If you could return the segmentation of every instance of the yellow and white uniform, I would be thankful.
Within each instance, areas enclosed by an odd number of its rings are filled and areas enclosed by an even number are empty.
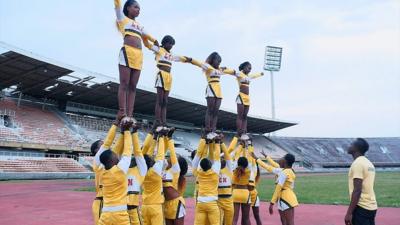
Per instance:
[[[294,184],[296,176],[292,168],[276,168],[265,163],[260,159],[258,159],[257,162],[259,165],[268,171],[278,175],[277,182],[274,193],[271,200],[271,203],[277,203],[279,211],[284,211],[291,208],[298,206],[297,198],[293,190],[294,188]]]
[[[224,154],[224,158],[226,162],[226,166],[221,170],[219,175],[218,194],[218,205],[220,209],[221,217],[221,224],[227,225],[231,225],[233,222],[234,207],[232,195],[232,185],[233,167],[232,160],[227,147],[222,142],[221,147]]]
[[[244,172],[244,174],[239,175],[237,168],[234,172],[233,176],[233,180],[232,182],[234,186],[236,185],[245,186],[249,185],[252,172],[250,168],[246,168]],[[247,188],[245,189],[233,188],[233,199],[234,203],[238,203],[249,204],[251,203],[250,193],[248,189]]]
[[[124,148],[120,159],[117,165],[114,166],[107,170],[105,169],[102,174],[103,194],[104,206],[103,204],[102,213],[99,221],[99,225],[118,224],[125,225],[129,225],[129,216],[127,212],[127,199],[126,195],[128,187],[127,174],[129,167],[131,159],[132,149],[132,140],[130,131],[124,131]],[[100,166],[100,155],[106,150],[108,146],[103,145],[95,155],[95,163]]]
[[[251,160],[249,159],[247,149],[245,148],[241,145],[240,144],[237,150],[236,149],[234,160],[235,158],[234,167],[235,169],[233,175],[233,199],[234,203],[246,204],[250,204],[251,202],[250,192],[249,192],[248,188],[244,188],[244,186],[253,185],[254,187],[254,180],[253,165]],[[240,174],[239,170],[237,168],[237,161],[240,157],[246,157],[248,160],[248,167],[246,168],[245,169],[243,174]],[[237,185],[241,186],[241,188],[235,188],[236,184]]]
[[[144,180],[144,178],[147,172],[147,166],[142,153],[140,149],[139,141],[138,132],[132,133],[132,138],[134,153],[135,160],[136,162],[136,166],[128,169],[128,173],[127,180],[128,178],[127,207],[131,225],[141,225],[141,217],[139,209],[138,210],[139,204],[139,197],[141,189],[141,186]]]
[[[94,202],[93,200],[92,209],[92,213],[94,220],[95,225],[97,225],[101,215],[101,211],[103,206],[102,179],[102,174],[104,170],[104,167],[95,161],[93,163],[93,169],[95,176],[95,182],[96,196]],[[114,139],[116,134],[117,126],[113,125],[112,125],[104,142],[103,145],[106,149],[110,148]]]
[[[164,199],[162,183],[162,174],[163,166],[164,162],[165,152],[164,138],[160,137],[157,142],[158,142],[158,147],[157,154],[155,160],[155,164],[150,168],[149,168],[144,180],[143,185],[143,191],[142,195],[143,199],[142,209],[142,213],[144,225],[160,225],[164,223],[163,208]]]
[[[377,202],[375,196],[374,188],[375,172],[375,168],[373,164],[364,156],[360,156],[355,159],[350,168],[348,175],[348,180],[350,199],[354,189],[353,182],[354,178],[362,179],[362,192],[359,201],[357,205],[364,209],[369,210],[377,210],[378,206],[377,207]]]
[[[168,52],[165,48],[157,46],[148,42],[145,42],[145,46],[147,47],[155,53],[156,57],[155,57],[157,64],[157,66],[169,67],[171,69],[172,65],[172,62],[185,62],[186,58],[182,56],[178,56],[174,55],[170,52]],[[165,91],[169,91],[171,90],[172,80],[172,74],[168,71],[166,71],[159,69],[156,75],[155,88],[160,87],[164,89]]]
[[[116,13],[118,29],[122,33],[124,37],[128,35],[137,37],[141,39],[145,42],[149,41],[153,42],[156,40],[150,36],[138,22],[129,18],[125,17],[122,11],[122,8],[120,0],[114,0],[115,9]],[[140,70],[142,69],[143,59],[143,55],[142,50],[128,45],[124,45],[121,49],[119,55],[119,65],[125,66],[133,69]]]
[[[247,86],[247,88],[250,84],[250,80],[253,79],[263,76],[263,73],[259,73],[247,75],[241,71],[237,74],[237,79],[239,87],[239,88],[242,86]],[[246,106],[250,106],[250,99],[249,95],[242,92],[239,92],[239,93],[236,99],[236,103],[238,104],[242,104]]]
[[[207,223],[207,222],[211,225],[220,225],[220,214],[217,202],[218,198],[218,191],[219,175],[221,166],[220,159],[220,149],[219,145],[215,145],[214,158],[216,160],[212,160],[212,168],[204,172],[199,165],[201,157],[202,152],[198,151],[193,161],[193,168],[197,170],[198,192],[197,201],[195,212],[195,225],[203,225]]]
[[[181,218],[186,215],[185,205],[185,201],[182,195],[183,190],[179,190],[178,183],[181,169],[180,168],[177,158],[174,146],[174,141],[166,138],[167,144],[170,151],[170,157],[172,166],[168,170],[164,171],[163,176],[163,187],[173,187],[176,191],[180,193],[180,196],[174,199],[169,200],[165,201],[164,205],[164,209],[165,219],[169,219],[172,220]]]
[[[220,83],[220,79],[221,75],[226,74],[237,76],[237,74],[235,70],[231,69],[225,69],[223,70],[219,68],[215,68],[210,65],[207,63],[205,63],[192,59],[192,64],[197,66],[201,68],[203,71],[207,79],[208,85],[205,92],[206,99],[207,97],[222,98],[221,88]]]

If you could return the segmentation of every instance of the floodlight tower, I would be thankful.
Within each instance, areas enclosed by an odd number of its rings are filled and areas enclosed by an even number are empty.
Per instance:
[[[282,47],[266,46],[264,61],[264,70],[269,71],[271,76],[271,109],[272,119],[275,119],[275,108],[274,89],[274,85],[273,72],[277,72],[280,71],[282,54]]]

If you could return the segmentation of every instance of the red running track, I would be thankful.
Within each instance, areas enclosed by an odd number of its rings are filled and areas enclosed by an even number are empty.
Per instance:
[[[91,207],[92,201],[95,193],[87,192],[72,191],[77,188],[92,186],[94,182],[90,181],[75,180],[71,181],[44,181],[0,182],[0,224],[9,225],[88,225],[92,224]],[[315,205],[303,204],[296,208],[295,214],[296,218],[296,225],[343,225],[343,218],[346,211],[346,206],[322,205]],[[400,208],[383,208],[379,208],[376,221],[378,225],[398,225],[400,220]],[[279,217],[277,212],[271,216],[267,213],[267,204],[263,202],[261,206],[261,213],[263,225],[280,225]],[[184,222],[188,225],[193,224],[194,218],[194,204],[193,199],[187,199],[187,215]],[[254,219],[251,224],[255,224]]]

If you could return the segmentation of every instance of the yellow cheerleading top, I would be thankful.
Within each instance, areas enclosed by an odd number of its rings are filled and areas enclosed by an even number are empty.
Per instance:
[[[139,196],[144,178],[147,172],[147,166],[142,153],[140,149],[139,141],[138,132],[136,132],[132,134],[132,139],[134,151],[133,150],[136,163],[136,167],[130,168],[128,170],[128,177],[127,175],[128,183],[128,200],[127,205],[130,206],[138,206],[139,204]]]
[[[100,165],[95,165],[97,164],[93,163],[93,170],[95,174],[95,184],[96,194],[96,198],[100,198],[103,196],[102,189],[102,176],[104,169],[104,167]],[[123,135],[120,135],[117,142],[113,148],[113,151],[122,151],[124,138],[123,140]],[[110,131],[112,132],[111,135],[106,138],[105,145],[106,146],[109,148],[112,142],[115,137],[116,130],[116,126]],[[120,152],[119,155],[121,154]]]
[[[233,167],[231,157],[228,149],[224,143],[220,145],[225,157],[226,165],[223,169],[222,168],[219,175],[218,194],[219,197],[227,197],[232,195],[232,185]]]
[[[236,185],[249,185],[250,181],[251,173],[252,173],[250,169],[249,168],[246,168],[245,171],[246,172],[239,177],[238,170],[235,170],[233,174],[233,176],[232,183]],[[249,163],[249,165],[248,167],[251,165]]]
[[[174,146],[174,142],[171,138],[168,141],[166,137],[166,143],[168,146],[169,151],[170,149],[170,157],[172,166],[168,170],[164,171],[163,176],[163,187],[172,187],[179,192],[178,187],[178,183],[180,172],[180,167],[177,158]]]
[[[124,131],[124,146],[122,154],[118,164],[107,170],[105,168],[102,175],[103,193],[103,202],[104,200],[103,212],[112,211],[117,211],[126,210],[127,199],[126,196],[128,185],[128,183],[126,175],[130,165],[132,150],[132,140],[131,136],[130,131]],[[95,162],[100,166],[100,156],[105,150],[109,150],[107,145],[103,145],[97,153],[95,157]],[[106,139],[107,140],[110,136],[110,132]],[[112,127],[110,130],[114,129]]]
[[[278,200],[285,202],[289,207],[294,207],[298,205],[297,197],[296,196],[293,190],[294,188],[294,184],[296,177],[295,173],[294,173],[293,169],[289,168],[281,169],[283,168],[276,168],[265,163],[260,159],[258,159],[257,162],[259,165],[268,171],[278,175],[277,181],[274,193],[270,202],[275,204]]]
[[[252,79],[253,79],[263,76],[263,73],[259,73],[251,74],[247,75],[241,71],[237,74],[237,80],[240,88],[241,85],[248,86],[249,86],[251,78]]]
[[[164,199],[162,181],[162,173],[164,161],[165,154],[165,150],[164,139],[160,137],[158,140],[158,149],[157,154],[155,159],[155,163],[148,171],[145,177],[143,184],[143,191],[142,195],[143,199],[143,205],[149,205],[160,204],[164,203]]]
[[[156,40],[145,31],[143,26],[142,26],[135,20],[133,20],[125,16],[122,11],[122,8],[120,0],[114,0],[115,10],[116,11],[117,23],[119,31],[123,34],[123,36],[129,35],[130,36],[135,36],[142,39],[142,37],[153,42]]]
[[[221,75],[226,74],[237,76],[237,74],[235,70],[231,69],[225,69],[215,68],[210,65],[207,63],[205,63],[192,59],[192,64],[197,66],[201,68],[205,74],[207,79],[207,82],[210,83],[219,83]]]
[[[96,162],[96,160],[94,160],[92,165],[95,176],[95,183],[96,197],[101,197],[103,196],[102,189],[102,176],[104,168],[105,167],[99,163],[101,162]],[[116,134],[117,126],[113,125],[112,125],[108,132],[108,133],[103,143],[103,147],[108,150],[111,146]]]
[[[249,153],[250,151],[254,151],[250,148],[253,146],[249,146],[249,149],[246,149],[243,145],[239,145],[236,149],[234,155],[234,168],[235,168],[233,176],[233,181],[232,183],[236,185],[250,185],[255,186],[254,181],[255,178],[254,173],[255,162],[251,157]],[[245,170],[245,173],[238,177],[239,173],[237,169],[236,171],[237,166],[237,162],[240,157],[246,157],[248,161],[248,166]]]
[[[157,63],[157,66],[165,66],[170,67],[172,66],[172,62],[185,62],[186,60],[186,58],[182,56],[178,56],[174,55],[170,52],[165,49],[165,48],[157,46],[153,44],[146,41],[144,44],[147,48],[154,52],[156,56],[155,58]]]
[[[193,164],[194,168],[197,168],[198,193],[197,200],[199,202],[204,202],[202,203],[210,202],[218,200],[218,194],[219,174],[221,169],[220,156],[220,148],[218,144],[213,146],[215,147],[214,154],[214,160],[212,160],[212,168],[204,172],[199,165],[202,153],[198,150],[197,154],[193,160]]]

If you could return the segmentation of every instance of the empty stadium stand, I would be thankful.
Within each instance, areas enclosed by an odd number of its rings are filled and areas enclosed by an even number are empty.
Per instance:
[[[292,137],[271,137],[270,139],[273,143],[289,152],[303,157],[303,161],[308,163],[315,167],[329,168],[334,167],[348,167],[352,161],[351,155],[347,154],[347,149],[354,139],[350,138],[314,138]],[[365,138],[369,142],[370,148],[366,155],[377,167],[400,167],[400,138],[393,137],[395,138]]]
[[[66,158],[41,158],[43,159],[37,158],[39,159],[24,159],[4,160],[0,160],[0,172],[88,172],[88,170],[76,161],[74,159]]]
[[[103,131],[103,132],[108,130],[112,124],[113,122],[112,120],[104,118],[101,118],[89,116],[67,113],[67,116],[73,124],[80,126],[82,128],[89,129],[87,130]]]
[[[22,104],[18,107],[16,102],[9,98],[2,98],[0,101],[0,111],[3,112],[8,110],[16,113],[10,117],[11,124],[8,126],[0,126],[0,142],[2,142],[2,146],[7,146],[8,143],[10,147],[26,147],[46,149],[69,150],[83,150],[82,146],[84,142],[80,135],[76,134],[67,127],[62,119],[57,116],[54,112],[48,110],[44,110],[34,105]]]

